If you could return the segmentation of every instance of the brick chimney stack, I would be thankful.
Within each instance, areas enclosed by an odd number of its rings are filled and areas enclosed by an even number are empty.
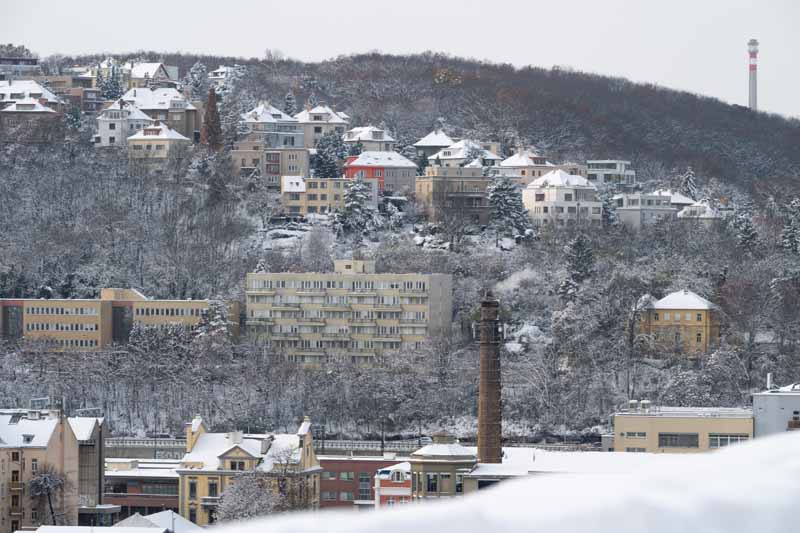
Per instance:
[[[499,316],[499,303],[488,290],[481,303],[481,314],[479,327],[480,363],[478,417],[478,463],[502,463],[501,433],[502,425],[501,402],[501,373],[499,351],[501,338]]]

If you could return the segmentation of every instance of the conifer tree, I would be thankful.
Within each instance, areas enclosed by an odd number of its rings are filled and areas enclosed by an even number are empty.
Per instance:
[[[796,254],[800,253],[800,198],[794,198],[788,207],[785,223],[781,235],[781,245],[784,250],[790,253]]]
[[[348,153],[347,147],[344,144],[340,135],[333,131],[322,136],[317,142],[316,153],[311,164],[315,177],[330,178],[336,178],[339,174],[339,161],[346,157]]]
[[[217,104],[216,93],[213,87],[208,89],[208,96],[205,110],[204,121],[201,131],[201,143],[207,145],[211,150],[216,151],[220,150],[223,145],[221,124]]]
[[[753,252],[757,246],[758,236],[755,226],[753,223],[750,211],[747,209],[740,209],[735,215],[731,224],[734,231],[738,247],[743,251],[748,254]]]
[[[191,99],[196,100],[202,99],[206,95],[208,91],[209,84],[207,68],[204,64],[198,61],[190,69],[184,79],[185,86],[189,88]]]
[[[581,284],[593,274],[594,268],[594,261],[592,247],[590,241],[585,236],[581,234],[569,242],[564,248],[567,276],[560,284],[556,292],[566,301],[573,301],[577,291]]]
[[[531,221],[523,204],[520,189],[507,177],[503,176],[495,180],[487,189],[490,212],[490,222],[497,232],[513,235],[524,235],[531,227]]]
[[[685,172],[681,175],[680,182],[680,192],[694,200],[698,200],[698,191],[694,171],[690,165]]]

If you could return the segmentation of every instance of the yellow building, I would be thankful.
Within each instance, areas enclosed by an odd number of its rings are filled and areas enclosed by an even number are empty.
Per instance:
[[[210,433],[201,417],[197,416],[191,422],[186,424],[186,441],[187,451],[177,472],[179,476],[179,498],[180,514],[191,522],[204,526],[214,522],[216,509],[226,487],[234,483],[237,475],[245,471],[257,470],[268,474],[276,480],[272,489],[283,494],[290,509],[317,509],[319,505],[319,477],[322,470],[317,459],[313,446],[310,420],[306,416],[295,434],[244,434],[239,431],[220,433]]]
[[[483,168],[459,167],[426,167],[425,177],[416,177],[415,190],[416,200],[421,209],[431,221],[440,221],[449,217],[455,217],[462,218],[465,223],[471,223],[488,224],[490,212],[487,189],[493,178],[483,176]]]
[[[452,311],[452,276],[444,274],[376,274],[374,261],[336,260],[333,273],[248,273],[246,283],[248,330],[254,340],[267,343],[296,362],[315,363],[347,356],[354,362],[365,361],[374,356],[386,352],[418,348],[428,336],[450,332]]]
[[[182,325],[188,328],[197,325],[209,305],[209,300],[151,300],[135,289],[103,288],[99,299],[0,299],[0,337],[15,339],[22,338],[50,343],[55,350],[93,351],[105,348],[114,343],[126,343],[131,327],[136,323],[148,326]],[[238,336],[238,302],[229,302],[228,309],[232,336]]]
[[[281,183],[281,204],[285,214],[290,215],[325,214],[343,210],[345,205],[344,196],[348,180],[341,178],[305,178],[301,176],[282,176]],[[370,187],[369,205],[377,209],[379,184],[377,179],[363,179],[364,183]]]
[[[182,135],[163,123],[156,121],[152,125],[146,126],[127,138],[126,142],[129,158],[132,164],[148,167],[163,167],[170,157],[180,159],[186,157],[186,151],[191,144],[190,139]]]
[[[444,432],[433,435],[433,442],[412,453],[410,457],[412,484],[412,502],[418,502],[434,499],[458,497],[471,490],[477,490],[477,483],[466,483],[475,486],[465,487],[465,478],[477,465],[477,456],[474,450],[458,444],[453,436]]]
[[[613,415],[614,434],[614,451],[619,452],[675,453],[691,453],[707,451],[746,441],[753,437],[753,413],[752,409],[736,408],[663,407],[650,407],[649,402],[645,400],[640,403],[632,401],[629,409],[618,412]]]
[[[711,302],[688,290],[684,290],[672,293],[659,300],[652,302],[642,314],[640,325],[640,332],[654,336],[657,345],[663,350],[675,350],[690,354],[706,353],[718,345],[720,334],[720,324],[716,305]]]

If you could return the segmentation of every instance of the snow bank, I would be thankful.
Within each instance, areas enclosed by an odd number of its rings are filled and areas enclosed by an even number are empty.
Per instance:
[[[316,513],[273,518],[219,528],[220,532],[262,533],[304,532],[311,533],[364,532],[403,533],[419,530],[421,523],[428,530],[458,531],[462,533],[496,532],[625,533],[670,533],[681,531],[738,533],[792,531],[797,525],[797,503],[800,499],[800,434],[786,434],[759,440],[713,453],[672,456],[670,461],[659,461],[626,475],[590,474],[559,474],[535,476],[504,483],[495,488],[459,499],[438,504],[399,506],[395,509],[355,516],[352,511]],[[604,452],[585,452],[599,457]]]

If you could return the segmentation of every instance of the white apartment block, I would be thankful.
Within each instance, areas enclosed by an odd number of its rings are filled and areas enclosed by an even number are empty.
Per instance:
[[[418,349],[428,337],[450,331],[452,312],[452,276],[445,274],[376,274],[374,261],[336,260],[333,273],[248,273],[246,280],[247,316],[246,324],[251,338],[267,344],[277,353],[285,354],[290,361],[313,364],[347,358],[353,362],[369,362],[373,357],[406,349]]]
[[[594,184],[599,186],[603,185],[607,186],[620,188],[631,187],[636,184],[636,175],[635,171],[631,166],[631,162],[623,160],[587,160],[587,179]]]
[[[522,198],[529,215],[536,225],[562,226],[582,224],[598,225],[602,223],[602,203],[597,198],[597,188],[584,177],[568,174],[562,170],[555,170],[531,182],[522,192]]]
[[[634,193],[616,194],[613,198],[616,208],[617,219],[623,224],[633,229],[638,229],[646,225],[654,224],[662,220],[674,219],[678,210],[672,206],[668,197],[656,194]]]
[[[97,133],[94,138],[95,145],[101,147],[126,146],[128,137],[153,124],[154,120],[133,105],[127,103],[121,99],[99,113],[96,120],[98,128]]]

